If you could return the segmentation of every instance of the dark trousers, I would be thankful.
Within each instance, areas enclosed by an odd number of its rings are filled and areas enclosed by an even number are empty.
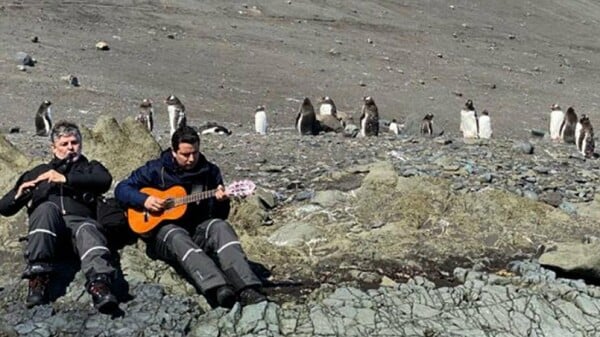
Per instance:
[[[186,229],[174,224],[162,225],[155,234],[147,242],[152,254],[158,258],[171,263],[175,263],[181,267],[203,293],[220,286],[230,284],[238,291],[249,286],[261,286],[261,281],[251,269],[236,233],[229,223],[220,219],[209,219],[197,226],[193,238]]]
[[[93,219],[76,215],[63,215],[57,205],[51,202],[44,202],[36,207],[34,211],[29,215],[29,226],[28,241],[25,253],[30,274],[34,274],[38,272],[50,272],[57,253],[58,244],[69,241],[73,249],[80,259],[81,263],[81,269],[89,281],[100,274],[107,274],[110,278],[114,277],[115,270],[110,262],[111,254],[104,236],[98,229],[98,223]],[[31,276],[26,273],[25,277]]]

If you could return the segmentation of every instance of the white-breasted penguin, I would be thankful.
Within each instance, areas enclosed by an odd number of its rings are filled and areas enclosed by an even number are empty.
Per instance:
[[[171,137],[175,131],[180,127],[187,125],[185,111],[185,107],[177,97],[173,95],[171,95],[165,100],[165,104],[167,104],[168,115],[169,121],[170,131]]]
[[[550,137],[552,141],[559,141],[561,137],[560,134],[560,129],[565,115],[564,113],[558,104],[553,104],[551,107],[551,111],[550,122],[549,127]]]
[[[574,144],[576,143],[575,138],[575,130],[578,120],[577,116],[573,107],[569,107],[566,112],[562,123],[560,129],[560,139],[565,143],[569,143]]]
[[[483,110],[480,117],[478,118],[478,122],[479,138],[482,139],[490,139],[492,136],[492,130],[491,119],[487,110]]]
[[[344,128],[337,114],[337,110],[336,106],[334,102],[329,96],[325,96],[320,98],[319,103],[319,112],[317,118],[321,131],[330,132],[342,132]]]
[[[469,99],[465,104],[464,108],[461,111],[460,130],[463,134],[463,138],[478,138],[478,125],[477,114],[473,104],[473,101]]]
[[[255,109],[255,132],[259,134],[264,135],[267,133],[268,125],[265,107],[261,105]]]
[[[35,121],[36,135],[41,136],[49,136],[52,126],[52,111],[51,104],[52,104],[49,100],[45,100],[39,107],[36,113],[35,117]]]
[[[363,105],[361,110],[360,123],[360,134],[362,137],[373,136],[378,136],[379,132],[379,118],[378,109],[372,97],[368,96],[363,98]]]
[[[392,119],[392,120],[389,125],[389,132],[396,134],[394,135],[399,135],[400,131],[399,125],[398,124],[396,120],[397,119]]]
[[[593,128],[589,119],[589,117],[585,115],[582,115],[577,124],[575,130],[575,141],[578,151],[587,157],[591,157],[593,155],[595,147]]]
[[[421,123],[421,127],[420,130],[422,135],[429,136],[429,137],[433,136],[433,119],[434,115],[430,113],[426,114]]]
[[[580,153],[586,157],[590,158],[594,156],[595,146],[593,128],[588,116],[583,115],[578,124],[579,132],[576,136],[576,140],[578,149]]]
[[[152,101],[149,99],[144,99],[139,106],[140,108],[139,114],[137,115],[135,119],[141,123],[146,127],[149,132],[152,132],[154,123],[153,122],[153,114]]]
[[[313,105],[308,97],[305,97],[299,109],[295,122],[295,126],[300,135],[317,135],[319,131],[318,125]]]
[[[319,105],[319,114],[323,116],[327,115],[331,115],[337,119],[337,109],[335,104],[332,99],[328,96],[327,96],[320,98]]]
[[[574,136],[575,140],[575,144],[579,152],[581,149],[580,147],[581,141],[580,137],[582,133],[583,123],[585,123],[588,118],[585,114],[582,114],[577,123],[575,127]]]

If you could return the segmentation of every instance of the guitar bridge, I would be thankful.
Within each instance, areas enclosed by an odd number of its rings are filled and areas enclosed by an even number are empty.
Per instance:
[[[143,213],[144,213],[144,222],[148,222],[149,218],[149,213],[146,209]]]

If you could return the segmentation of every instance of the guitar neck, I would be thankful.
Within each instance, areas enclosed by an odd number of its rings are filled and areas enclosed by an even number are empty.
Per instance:
[[[175,205],[176,206],[189,203],[196,202],[213,197],[214,196],[215,196],[217,189],[212,189],[214,190],[210,190],[193,193],[183,197],[173,198],[173,201]]]

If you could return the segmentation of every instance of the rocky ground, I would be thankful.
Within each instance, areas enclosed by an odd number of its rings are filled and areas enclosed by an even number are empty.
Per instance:
[[[0,189],[9,188],[20,171],[49,156],[47,139],[33,136],[32,116],[43,99],[53,101],[56,119],[74,119],[84,126],[85,153],[106,163],[117,181],[168,144],[163,98],[173,93],[184,100],[192,126],[215,120],[234,131],[230,137],[203,136],[202,151],[222,168],[228,181],[252,178],[260,188],[255,196],[236,203],[231,216],[248,254],[264,278],[272,304],[215,311],[188,284],[164,264],[146,258],[141,242],[122,249],[120,256],[124,275],[122,313],[113,318],[96,314],[83,291],[81,275],[75,273],[52,305],[30,310],[23,308],[25,284],[17,278],[23,267],[19,237],[24,234],[24,214],[1,219],[0,334],[11,336],[250,335],[297,336],[312,335],[513,336],[596,335],[597,287],[562,277],[583,278],[588,284],[596,282],[598,222],[598,160],[582,158],[571,145],[553,143],[530,130],[546,129],[549,104],[557,102],[595,117],[594,71],[598,63],[596,32],[598,5],[588,1],[505,4],[492,2],[272,1],[241,4],[215,1],[45,2],[0,2],[1,129],[19,128],[21,132],[3,135],[0,142]],[[384,119],[396,118],[406,123],[406,132],[398,138],[386,133],[376,138],[345,138],[334,133],[300,138],[291,127],[301,97],[331,95],[342,111],[357,113],[362,95],[373,95]],[[464,141],[458,137],[456,113],[467,98],[491,112],[496,139],[488,141]],[[150,135],[132,120],[142,98],[155,100],[157,129]],[[266,104],[272,131],[266,136],[252,134],[252,113],[257,104]],[[444,130],[444,136],[431,139],[415,136],[415,126],[426,112],[435,113],[435,130]],[[35,66],[17,69],[16,53],[25,51],[38,60]],[[78,77],[81,85],[76,88],[60,78],[70,74]],[[98,40],[106,40],[111,48],[102,52],[93,47]]]

